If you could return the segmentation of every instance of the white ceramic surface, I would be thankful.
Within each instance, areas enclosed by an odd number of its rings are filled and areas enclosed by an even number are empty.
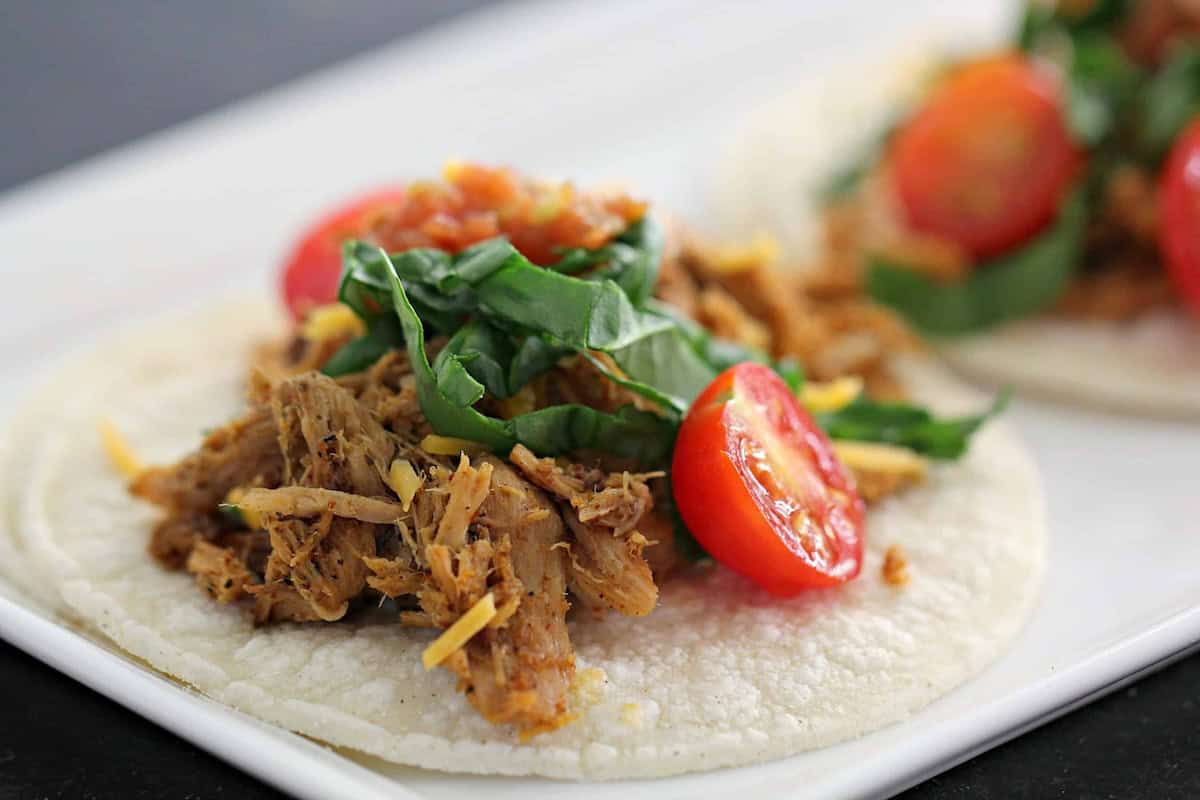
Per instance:
[[[0,405],[10,407],[52,357],[124,318],[198,304],[248,285],[265,287],[291,232],[330,200],[390,177],[428,174],[449,155],[510,162],[536,173],[625,182],[697,224],[704,224],[709,166],[741,114],[801,75],[944,29],[975,37],[1000,34],[1012,8],[1004,2],[758,2],[620,1],[523,3],[485,12],[130,146],[0,198],[0,240],[6,244],[4,334],[0,341]],[[1052,536],[1047,584],[1034,619],[1009,654],[978,678],[904,723],[853,742],[762,766],[639,784],[576,785],[543,781],[446,776],[346,757],[234,714],[190,693],[0,593],[0,634],[63,671],[262,778],[302,797],[459,797],[485,788],[493,798],[618,797],[640,789],[666,799],[765,796],[862,797],[895,792],[1191,648],[1200,638],[1200,534],[1193,454],[1200,452],[1200,426],[1106,416],[1063,407],[1018,403],[1011,414],[1032,445],[1047,481]]]

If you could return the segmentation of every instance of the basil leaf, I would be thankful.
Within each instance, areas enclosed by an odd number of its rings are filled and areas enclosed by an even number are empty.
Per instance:
[[[1121,21],[1126,15],[1129,5],[1128,0],[1093,0],[1093,2],[1083,4],[1079,3],[1060,2],[1055,5],[1056,15],[1072,31],[1090,31],[1100,29],[1111,29],[1114,23]]]
[[[346,344],[331,356],[321,369],[322,373],[331,377],[337,377],[362,371],[368,368],[389,351],[403,346],[404,342],[402,333],[398,322],[393,314],[374,314],[367,321],[368,330],[365,335]]]
[[[344,242],[342,249],[342,271],[337,296],[339,301],[348,306],[362,319],[368,320],[389,309],[391,292],[383,262],[378,256],[378,248],[356,240]]]
[[[1126,16],[1129,3],[1125,0],[1096,0],[1088,4],[1070,3],[1050,3],[1034,1],[1026,3],[1016,36],[1017,44],[1022,50],[1029,51],[1045,46],[1047,39],[1054,37],[1070,37],[1102,30],[1109,31]]]
[[[483,386],[471,376],[459,358],[445,358],[440,372],[435,372],[425,352],[424,325],[408,298],[402,282],[386,253],[379,253],[386,266],[391,287],[392,304],[401,326],[416,380],[418,398],[425,418],[437,433],[478,442],[501,454],[507,454],[519,441],[540,455],[559,455],[586,449],[598,450],[636,459],[641,463],[658,464],[665,462],[673,445],[676,428],[671,421],[627,406],[610,415],[578,404],[557,405],[505,420],[488,417],[471,407],[482,393]]]
[[[458,361],[466,370],[487,392],[500,400],[511,396],[508,380],[508,366],[513,358],[513,347],[509,336],[482,320],[472,320],[461,327],[450,339],[435,359],[434,370],[441,376],[441,365],[451,359]]]
[[[508,378],[509,397],[514,394],[536,377],[550,370],[559,360],[572,352],[570,349],[554,345],[535,334],[526,337],[518,347],[509,365]]]
[[[459,408],[469,408],[479,401],[485,395],[485,387],[468,372],[462,362],[454,357],[436,361],[432,367],[437,387],[445,398]]]
[[[1061,33],[1061,28],[1053,7],[1049,4],[1038,2],[1027,2],[1019,23],[1016,39],[1018,47],[1022,50],[1028,52],[1038,48],[1048,34]]]
[[[1079,140],[1088,146],[1095,147],[1119,132],[1119,128],[1137,94],[1143,76],[1141,70],[1129,60],[1120,46],[1111,36],[1098,33],[1080,34],[1073,42],[1070,64],[1066,66],[1068,85],[1066,106],[1068,125]]]
[[[992,406],[981,414],[947,419],[937,419],[928,410],[905,403],[885,403],[872,401],[861,397],[839,410],[815,415],[818,424],[834,439],[886,443],[907,448],[930,458],[951,460],[959,458],[967,449],[970,436],[990,418],[1002,412],[1009,402],[1010,392],[1006,390],[998,395]]]
[[[691,402],[717,375],[719,370],[701,358],[680,329],[671,328],[662,332],[641,338],[621,349],[612,351],[611,356],[631,380],[649,389],[663,398],[655,401],[682,414]],[[629,382],[626,387],[650,397]]]
[[[392,303],[402,328],[407,350],[416,380],[418,398],[423,413],[435,432],[482,443],[493,450],[507,453],[517,442],[503,425],[471,408],[483,387],[470,376],[456,359],[448,359],[440,377],[433,369],[425,350],[424,326],[408,298],[403,285],[386,253],[379,251],[388,269],[392,290]]]
[[[535,266],[505,243],[512,253],[505,266],[474,287],[478,313],[538,332],[567,347],[578,350],[590,349],[608,352],[627,346],[640,338],[670,328],[668,321],[636,309],[622,290],[612,281],[587,281],[560,274]]]
[[[563,404],[516,416],[505,423],[515,439],[541,455],[561,455],[584,450],[607,452],[648,465],[666,465],[673,447],[677,426],[669,420],[627,405],[610,414],[580,404]]]
[[[1033,315],[1054,303],[1066,287],[1076,268],[1086,220],[1085,206],[1081,193],[1077,192],[1065,201],[1053,226],[1021,249],[977,266],[966,279],[952,283],[940,282],[882,256],[868,257],[866,291],[875,300],[894,309],[925,333],[937,335],[959,335],[976,331],[1004,322]]]
[[[571,248],[563,250],[559,261],[547,268],[560,273],[571,275],[592,269],[596,271],[586,277],[590,280],[610,279],[618,285],[634,305],[640,306],[651,297],[656,282],[664,245],[662,231],[654,221],[647,217],[631,225],[616,239],[603,247],[592,250],[584,248]]]
[[[410,283],[410,298],[424,322],[440,333],[451,334],[457,329],[475,304],[468,291],[452,297],[434,288],[438,283],[447,284],[446,275],[450,262],[450,256],[437,250],[417,249],[400,254],[398,261]],[[343,245],[343,270],[338,292],[338,300],[348,306],[367,322],[383,313],[391,317],[391,292],[387,277],[387,266],[378,247],[360,241],[350,240]]]
[[[1155,162],[1162,158],[1180,132],[1194,116],[1200,113],[1200,41],[1178,45],[1171,50],[1166,61],[1147,83],[1143,92],[1137,136],[1139,152],[1144,157]]]
[[[771,366],[789,381],[798,380],[797,389],[803,381],[802,367],[794,360],[789,358],[775,364],[766,353],[732,341],[715,337],[698,323],[680,312],[677,308],[652,299],[646,305],[646,310],[671,320],[701,360],[710,367],[715,374],[739,363],[750,361]]]
[[[672,319],[637,308],[617,282],[597,276],[584,280],[535,266],[503,239],[488,241],[448,260],[428,258],[424,251],[410,251],[397,257],[397,261],[408,259],[407,272],[395,267],[419,316],[428,323],[428,311],[460,314],[469,311],[492,325],[486,338],[488,354],[480,353],[462,362],[465,368],[499,398],[517,391],[531,377],[529,360],[521,360],[517,369],[512,368],[513,349],[502,347],[494,326],[537,335],[529,346],[558,353],[555,360],[566,352],[589,353],[598,351],[610,354],[624,374],[618,382],[677,414],[715,377],[715,371],[697,355]],[[357,250],[354,256],[366,265],[374,281],[380,252],[368,256]],[[447,305],[419,293],[417,288],[447,292]],[[451,355],[460,349],[459,333],[455,334]],[[604,374],[615,381],[619,376],[606,369]],[[648,235],[644,230],[634,233],[643,239]],[[538,365],[544,372],[552,361]],[[501,374],[508,373],[501,388]],[[640,276],[648,275],[642,264]]]

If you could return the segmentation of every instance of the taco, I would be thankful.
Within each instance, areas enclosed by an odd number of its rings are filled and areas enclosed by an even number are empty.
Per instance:
[[[1035,468],[990,407],[927,364],[898,357],[895,323],[867,305],[821,305],[752,249],[716,249],[661,230],[643,202],[525,179],[510,171],[454,163],[441,182],[414,183],[355,204],[323,221],[297,245],[284,271],[285,322],[265,303],[245,303],[129,331],[92,349],[60,374],[23,419],[44,429],[31,455],[17,528],[20,550],[73,616],[152,666],[239,710],[312,737],[405,764],[455,771],[602,778],[655,776],[762,761],[841,741],[905,717],[980,670],[1016,635],[1035,598],[1044,559],[1044,520]],[[793,355],[807,356],[828,378],[806,378]]]
[[[1197,191],[1189,171],[1200,153],[1200,16],[1174,0],[1121,3],[1101,1],[1030,5],[1017,34],[1002,48],[937,61],[938,48],[853,76],[798,89],[759,112],[739,137],[725,170],[720,198],[733,230],[767,227],[808,264],[814,289],[865,294],[897,311],[960,368],[985,379],[1070,399],[1138,412],[1193,416],[1200,413],[1200,258],[1195,243]]]

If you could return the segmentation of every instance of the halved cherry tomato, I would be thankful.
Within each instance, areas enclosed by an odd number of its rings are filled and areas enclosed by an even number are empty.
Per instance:
[[[287,258],[282,274],[282,291],[285,304],[294,318],[298,320],[313,307],[330,303],[335,300],[341,272],[341,246],[344,241],[364,234],[378,214],[403,202],[406,190],[399,187],[390,187],[377,190],[359,198],[324,217],[306,231]]]
[[[1177,138],[1167,158],[1160,181],[1159,200],[1161,220],[1159,230],[1160,247],[1174,286],[1195,313],[1200,314],[1200,118],[1196,118]]]
[[[679,513],[700,544],[719,562],[778,596],[791,596],[806,588],[830,586],[848,581],[858,575],[862,560],[864,508],[851,476],[835,456],[829,441],[778,375],[762,364],[744,363],[724,371],[698,397],[682,423],[673,456],[672,485]]]
[[[1070,136],[1064,116],[1060,85],[1053,75],[1022,56],[1008,55],[975,62],[957,70],[935,89],[915,115],[894,135],[889,154],[892,178],[909,225],[917,231],[951,240],[982,260],[1024,243],[1052,220],[1075,175],[1080,155]]]

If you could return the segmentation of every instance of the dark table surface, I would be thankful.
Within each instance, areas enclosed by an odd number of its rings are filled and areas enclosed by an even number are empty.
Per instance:
[[[99,3],[88,0],[6,0],[0,26],[0,189],[5,189],[69,163],[478,6],[487,0],[439,0],[435,3],[398,0],[210,0],[198,3],[121,0]],[[278,793],[7,645],[0,642],[0,800],[44,798],[269,798]],[[942,798],[1200,798],[1200,656],[1193,656],[1127,689],[979,757],[904,794],[906,800]],[[220,42],[221,59],[212,58],[214,42]]]

